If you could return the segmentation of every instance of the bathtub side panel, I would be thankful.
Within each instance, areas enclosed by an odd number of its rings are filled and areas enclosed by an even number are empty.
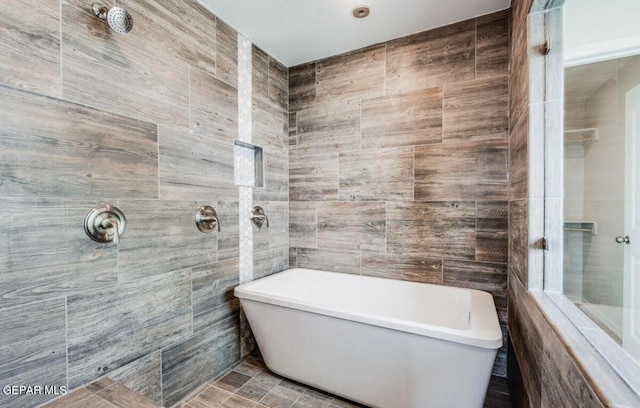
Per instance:
[[[241,298],[241,302],[267,365],[272,371],[289,378],[372,407],[389,408],[433,408],[437,407],[482,408],[496,351],[416,335],[331,317],[249,300]]]

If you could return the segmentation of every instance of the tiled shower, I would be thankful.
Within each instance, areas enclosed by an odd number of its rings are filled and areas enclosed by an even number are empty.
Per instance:
[[[295,266],[481,289],[493,294],[505,338],[492,373],[499,379],[507,376],[507,323],[515,338],[524,400],[540,407],[540,384],[547,381],[536,353],[563,350],[525,291],[527,274],[528,164],[527,14],[532,1],[513,0],[513,8],[288,69],[194,0],[117,0],[135,19],[132,33],[117,35],[91,13],[91,2],[76,0],[6,0],[0,3],[0,326],[0,385],[36,384],[78,387],[105,376],[170,407],[238,362],[253,344],[231,289],[242,280],[258,278]],[[117,205],[127,217],[127,229],[119,245],[95,243],[86,236],[82,222],[89,209],[105,204]],[[263,148],[264,186],[249,188],[234,184],[234,143],[238,139]],[[202,233],[195,227],[194,214],[202,204],[214,206],[222,223],[220,232]],[[46,402],[56,395],[0,395],[0,406],[31,407]],[[269,216],[270,228],[257,229],[248,224],[248,207],[260,205]],[[570,359],[559,359],[553,370],[575,367]]]
[[[1,344],[0,382],[2,386],[32,384],[78,387],[106,375],[168,407],[241,359],[239,306],[231,291],[240,279],[239,187],[234,184],[233,142],[238,138],[238,34],[195,1],[118,1],[135,19],[132,33],[116,34],[92,14],[90,1],[9,1],[0,3],[0,209],[0,300]],[[250,191],[249,203],[263,206],[270,218],[270,228],[254,232],[251,267],[256,278],[285,269],[288,263],[287,68],[249,43],[253,89],[249,89],[249,121],[252,117],[253,141],[264,149],[265,186]],[[91,241],[82,228],[88,210],[103,204],[114,204],[125,214],[128,226],[118,246]],[[221,232],[203,233],[196,228],[193,216],[201,205],[214,206],[221,221]],[[0,406],[34,406],[54,397],[42,395],[11,396],[0,393]]]

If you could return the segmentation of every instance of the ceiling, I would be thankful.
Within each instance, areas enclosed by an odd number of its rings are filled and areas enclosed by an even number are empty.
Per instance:
[[[214,13],[265,51],[289,67],[335,55],[393,39],[508,8],[511,0],[231,0],[198,0]],[[365,19],[355,19],[351,12],[355,7],[364,4],[369,5],[371,14]]]
[[[564,56],[566,65],[576,65],[613,58],[638,54],[640,50],[640,31],[638,27],[638,16],[640,16],[640,0],[608,0],[604,2],[600,0],[566,0],[564,7]]]

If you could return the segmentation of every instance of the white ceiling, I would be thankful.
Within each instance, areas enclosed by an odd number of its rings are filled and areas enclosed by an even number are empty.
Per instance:
[[[199,0],[206,7],[249,39],[255,44],[289,67],[371,45],[508,8],[511,0]],[[370,6],[371,14],[366,19],[357,19],[352,16],[353,7],[363,4]]]
[[[609,0],[605,2],[601,0],[566,0],[564,8],[564,54],[566,65],[571,66],[602,60],[638,54],[640,50],[640,27],[637,20],[640,15],[640,0]]]

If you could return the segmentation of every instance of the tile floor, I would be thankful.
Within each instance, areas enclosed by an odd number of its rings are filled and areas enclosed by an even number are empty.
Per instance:
[[[84,387],[77,389],[70,393],[54,401],[43,406],[42,408],[132,408],[163,408],[155,402],[108,378],[103,378]]]
[[[177,406],[181,408],[345,408],[366,407],[350,402],[281,377],[270,372],[264,365],[261,359],[253,357],[247,357],[239,364],[224,374],[218,379],[207,385],[196,394]],[[489,408],[511,408],[511,403],[505,380],[493,377],[484,407]]]
[[[304,386],[300,384],[278,376],[268,370],[260,359],[253,357],[247,357],[241,363],[207,386],[198,393],[178,406],[182,408],[323,408],[353,408],[362,406]]]

